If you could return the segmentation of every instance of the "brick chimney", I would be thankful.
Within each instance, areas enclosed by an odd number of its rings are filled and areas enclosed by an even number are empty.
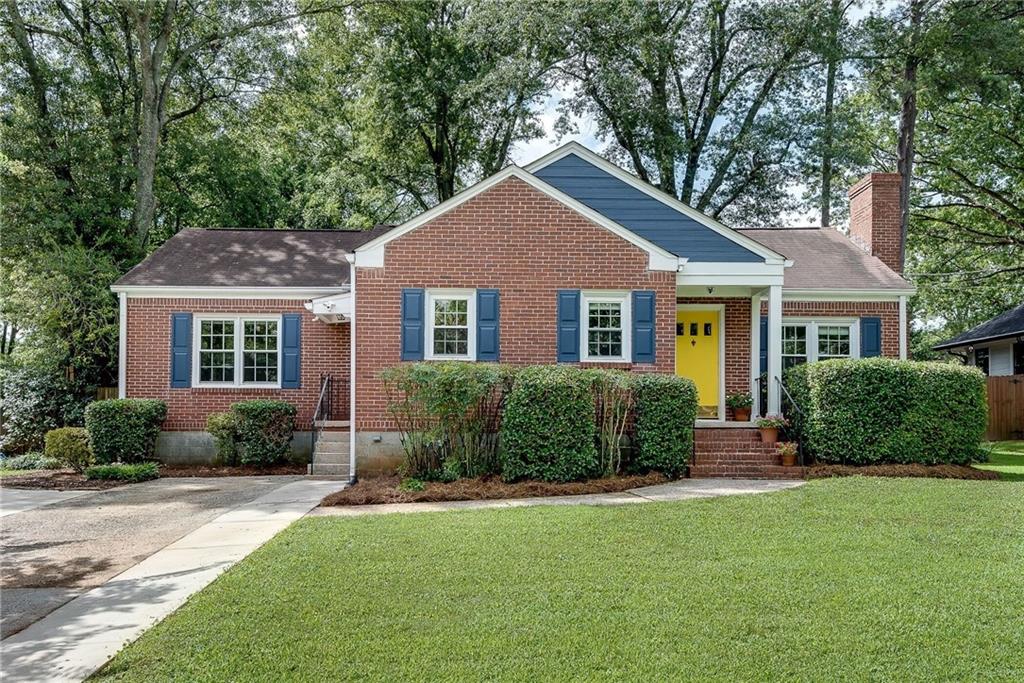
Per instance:
[[[849,237],[867,252],[877,257],[896,272],[902,274],[903,266],[901,259],[900,205],[899,200],[900,178],[899,173],[870,173],[859,181],[849,190],[850,214]]]

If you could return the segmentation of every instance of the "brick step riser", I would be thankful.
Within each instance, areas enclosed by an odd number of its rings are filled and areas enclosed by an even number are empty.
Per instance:
[[[698,465],[690,468],[690,478],[743,478],[766,479],[802,479],[806,474],[806,468],[796,467],[784,467],[780,465],[772,466],[743,468],[731,467],[703,466]]]

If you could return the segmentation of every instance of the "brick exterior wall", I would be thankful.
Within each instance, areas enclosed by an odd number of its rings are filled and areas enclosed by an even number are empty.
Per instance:
[[[402,288],[496,288],[500,290],[500,357],[503,364],[548,364],[556,362],[556,289],[654,290],[656,294],[656,363],[647,365],[618,364],[639,371],[674,372],[675,272],[648,271],[648,254],[514,177],[508,179],[385,246],[384,268],[357,268],[356,281],[357,388],[356,430],[393,431],[379,377],[380,370],[400,362],[400,301]]]
[[[829,317],[856,318],[867,316],[880,317],[882,326],[882,356],[899,358],[899,308],[896,302],[783,301],[783,317],[802,317],[825,318]],[[761,314],[767,316],[767,303],[762,299]]]
[[[900,175],[893,173],[871,173],[856,183],[849,191],[850,211],[850,238],[871,254],[876,256],[894,271],[898,273],[904,272],[900,257],[900,246],[901,240],[899,195]]]
[[[307,429],[318,397],[321,373],[332,373],[336,379],[335,406],[347,413],[347,380],[349,372],[349,324],[325,324],[313,318],[303,307],[303,302],[294,300],[129,298],[127,309],[127,362],[126,393],[129,398],[153,398],[167,401],[168,417],[162,428],[166,431],[204,431],[209,413],[226,410],[233,402],[258,398],[282,399],[294,404],[298,408],[297,429]],[[301,313],[300,389],[260,389],[195,387],[174,390],[170,386],[171,315],[175,312],[240,314],[251,313],[270,314]]]

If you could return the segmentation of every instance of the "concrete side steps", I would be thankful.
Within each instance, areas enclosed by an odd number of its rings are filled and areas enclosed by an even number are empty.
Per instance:
[[[310,468],[309,474],[315,476],[332,476],[346,478],[350,478],[348,462],[341,464],[318,462],[314,462]]]
[[[330,431],[324,430],[320,434],[317,440],[312,463],[309,469],[311,475],[344,477],[349,479],[350,471],[350,433],[346,431]]]

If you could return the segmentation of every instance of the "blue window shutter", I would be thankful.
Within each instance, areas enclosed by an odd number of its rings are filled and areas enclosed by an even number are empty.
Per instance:
[[[633,291],[632,296],[632,359],[634,363],[655,363],[655,291]]]
[[[763,374],[767,373],[768,355],[768,318],[765,314],[760,317],[759,348],[759,372]]]
[[[189,388],[191,383],[192,313],[171,313],[171,388]]]
[[[499,291],[495,289],[478,289],[477,294],[477,334],[476,349],[477,361],[498,362],[500,354],[499,342],[500,332],[500,312]]]
[[[880,356],[882,351],[881,332],[881,319],[878,317],[862,317],[860,320],[860,335],[861,357],[864,358]]]
[[[557,362],[578,362],[580,358],[580,290],[558,290],[557,295]]]
[[[424,316],[425,300],[425,293],[423,289],[406,288],[402,290],[401,309],[401,361],[418,361],[424,359],[424,346],[425,324]]]
[[[301,375],[300,368],[301,344],[301,318],[299,314],[282,314],[282,327],[281,342],[282,355],[281,384],[282,388],[291,389],[299,388]]]

